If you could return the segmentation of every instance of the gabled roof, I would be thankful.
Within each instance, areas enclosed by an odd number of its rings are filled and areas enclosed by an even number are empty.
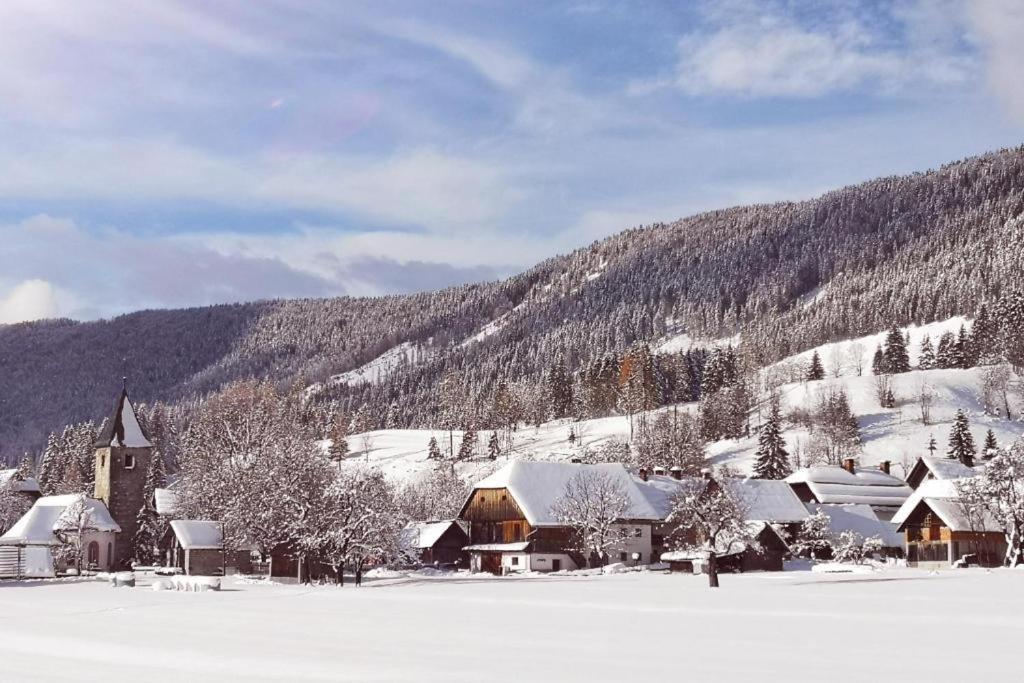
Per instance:
[[[400,534],[400,543],[403,548],[420,549],[432,548],[453,525],[459,527],[468,538],[465,528],[460,520],[448,520],[444,521],[424,522],[409,522],[402,530]]]
[[[629,497],[630,506],[623,516],[623,520],[642,520],[659,521],[664,518],[652,504],[623,465],[618,463],[592,464],[522,461],[516,460],[474,485],[474,490],[487,489],[507,489],[532,527],[563,526],[552,512],[552,507],[563,497],[566,486],[574,477],[584,472],[602,473],[619,484]]]
[[[126,389],[123,389],[111,415],[106,421],[94,444],[94,448],[119,447],[149,447],[153,445],[149,440],[139,421],[135,410],[130,400]]]
[[[91,514],[88,528],[92,530],[121,532],[120,528],[110,515],[108,510],[102,501],[79,494],[70,494],[57,496],[46,496],[37,500],[29,511],[8,531],[0,539],[0,545],[58,545],[59,541],[53,532],[61,527],[61,518],[66,509],[81,499],[84,503],[85,508]]]
[[[205,520],[172,520],[170,525],[181,547],[187,550],[221,550],[223,546],[223,537],[220,522]]]
[[[898,507],[912,494],[912,489],[902,480],[878,469],[856,468],[851,473],[837,464],[804,468],[787,477],[785,481],[791,485],[798,484],[805,484],[820,504],[863,504],[881,507]]]
[[[796,523],[801,522],[808,517],[808,511],[785,480],[751,479],[734,480],[733,488],[734,494],[740,496],[747,507],[746,515],[747,519],[773,523]]]
[[[853,531],[865,538],[876,536],[882,540],[883,545],[890,547],[903,547],[903,538],[896,532],[896,526],[892,523],[879,520],[871,506],[867,505],[819,505],[811,503],[806,506],[811,513],[820,511],[829,517],[829,528],[833,534],[838,534],[844,531]]]
[[[942,458],[931,456],[926,456],[918,459],[907,478],[907,482],[911,487],[916,488],[929,476],[934,479],[949,480],[975,476],[981,467],[971,468],[954,458]]]
[[[970,519],[968,514],[959,503],[959,492],[955,480],[932,479],[924,481],[899,509],[892,519],[892,524],[896,525],[898,531],[903,531],[909,518],[920,506],[924,505],[938,516],[947,527],[954,531],[1001,532],[1002,529],[997,520],[985,511],[979,511],[976,519]]]

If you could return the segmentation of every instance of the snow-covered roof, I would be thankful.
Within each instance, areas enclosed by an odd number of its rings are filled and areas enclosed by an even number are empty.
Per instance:
[[[750,543],[731,540],[727,538],[720,538],[716,543],[716,552],[719,557],[742,553],[750,547],[758,552],[761,548],[758,539],[763,532],[768,531],[784,546],[788,547],[785,541],[771,525],[762,521],[750,521],[745,524],[749,538],[754,540]],[[700,547],[692,547],[665,552],[660,555],[660,561],[679,561],[706,560],[708,556],[708,550]]]
[[[642,479],[636,479],[635,483],[662,521],[671,513],[673,499],[686,487],[698,480],[691,478],[676,479],[672,477],[661,475],[649,475],[646,481]]]
[[[410,522],[401,531],[400,540],[402,547],[420,549],[432,548],[453,525],[460,525],[459,520],[448,520],[446,521],[424,522]]]
[[[220,550],[223,546],[223,538],[220,522],[205,520],[172,520],[170,525],[181,547],[188,550]]]
[[[55,545],[60,544],[53,531],[60,528],[61,517],[66,509],[81,499],[84,503],[84,507],[91,514],[88,528],[92,530],[121,532],[120,528],[110,515],[108,509],[102,501],[79,494],[40,497],[27,512],[0,539],[0,545]]]
[[[24,479],[17,479],[18,469],[7,469],[5,470],[0,470],[0,487],[7,485],[9,483],[13,484],[15,490],[30,493],[40,493],[38,481],[33,477],[27,477]]]
[[[178,497],[176,492],[167,488],[158,488],[154,490],[154,501],[156,512],[162,516],[169,516],[176,514],[178,503]]]
[[[619,484],[629,498],[630,504],[622,519],[660,521],[664,517],[651,503],[632,476],[621,463],[593,464],[514,461],[474,485],[474,489],[507,489],[513,497],[532,527],[561,526],[559,521],[552,512],[552,507],[564,496],[566,485],[576,476],[583,472],[604,474]]]
[[[999,532],[1003,530],[998,522],[988,512],[978,511],[977,519],[971,520],[958,502],[959,494],[956,480],[931,479],[923,482],[904,503],[890,521],[899,530],[903,530],[906,522],[915,509],[923,503],[937,515],[948,528],[955,531]]]
[[[911,495],[912,490],[903,480],[877,469],[855,468],[852,473],[839,465],[831,466],[815,466],[801,469],[788,477],[785,481],[790,484],[806,484],[818,502],[824,504],[863,504],[882,507],[898,507]]]
[[[734,480],[732,489],[736,495],[740,496],[747,507],[746,515],[747,519],[773,523],[796,523],[801,522],[808,517],[807,509],[785,481],[780,480],[752,479]]]
[[[811,503],[807,505],[807,509],[812,513],[820,511],[829,517],[829,528],[833,534],[838,534],[844,531],[852,531],[866,538],[878,536],[886,547],[903,547],[903,538],[897,531],[894,524],[880,520],[870,505],[857,504],[849,505],[819,505]]]
[[[467,546],[463,549],[467,551],[481,551],[504,552],[524,552],[530,544],[529,540],[524,542],[520,542],[496,544],[480,544]]]
[[[911,486],[918,485],[926,479],[950,480],[974,476],[979,473],[983,466],[969,467],[956,458],[925,456],[918,459],[908,478],[908,482]]]
[[[114,447],[148,447],[152,446],[139,422],[134,408],[128,396],[127,390],[123,389],[111,415],[106,421],[95,443],[95,448]]]

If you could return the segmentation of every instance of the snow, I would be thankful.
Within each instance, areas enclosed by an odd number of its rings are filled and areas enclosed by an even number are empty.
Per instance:
[[[812,503],[806,506],[812,514],[820,510],[829,518],[829,529],[835,536],[845,531],[852,531],[866,538],[876,536],[880,538],[885,547],[904,548],[904,537],[896,531],[896,526],[892,523],[879,520],[874,511],[869,505],[817,505]]]
[[[162,516],[169,516],[174,515],[177,509],[178,501],[176,492],[170,489],[164,488],[156,488],[154,491],[154,499],[156,512]]]
[[[500,552],[524,552],[528,547],[531,542],[524,542],[480,544],[466,546],[464,549],[468,551]]]
[[[121,424],[124,432],[123,441],[119,442],[116,433],[111,443],[112,446],[122,446],[130,448],[141,447],[150,447],[153,445],[144,435],[135,413],[134,408],[131,403],[126,397],[122,403],[121,408]]]
[[[112,518],[102,501],[77,494],[56,496],[46,496],[37,500],[31,509],[0,538],[0,545],[58,545],[59,543],[54,533],[61,516],[67,507],[74,504],[80,499],[84,499],[85,508],[91,513],[89,527],[101,531],[113,531],[120,532],[120,528]]]
[[[972,521],[963,513],[965,512],[957,502],[959,495],[956,480],[931,479],[923,482],[894,515],[891,521],[897,528],[901,527],[915,509],[923,502],[953,531],[975,531],[1002,532],[1002,526],[986,512],[979,512],[978,519]]]
[[[975,468],[969,467],[965,465],[957,459],[947,457],[943,458],[929,456],[925,456],[921,458],[924,465],[935,479],[945,480],[949,480],[975,476],[983,466],[980,465]]]
[[[809,516],[807,510],[788,484],[784,481],[752,479],[737,481],[734,490],[743,500],[747,507],[746,517],[751,520],[774,523],[800,523]]]
[[[436,522],[411,522],[401,531],[402,547],[420,549],[431,548],[453,524],[457,524],[460,522],[453,520]]]
[[[355,369],[330,377],[330,384],[346,384],[353,385],[367,383],[373,384],[378,382],[404,363],[414,363],[421,360],[422,353],[411,342],[403,342],[363,365]]]
[[[33,477],[28,477],[23,480],[16,480],[15,477],[18,473],[18,469],[8,469],[4,470],[0,470],[0,487],[5,486],[13,480],[15,489],[18,491],[30,493],[36,493],[40,492],[38,481]]]
[[[791,484],[805,483],[814,495],[818,502],[828,504],[860,504],[884,507],[898,508],[914,491],[901,480],[878,470],[856,468],[852,473],[840,466],[815,466],[799,470],[788,477],[785,481]]]
[[[573,478],[585,472],[608,476],[618,483],[629,497],[630,507],[623,515],[623,519],[638,520],[660,520],[664,518],[650,502],[633,477],[621,464],[585,464],[515,461],[473,485],[475,490],[498,489],[508,489],[525,516],[531,527],[558,526],[563,525],[552,512],[552,508],[564,494],[566,486]]]
[[[188,550],[220,550],[223,546],[223,541],[221,525],[217,521],[199,520],[172,520],[170,525],[181,547]]]
[[[181,680],[463,682],[482,680],[666,680],[672,671],[685,672],[685,680],[745,681],[771,679],[773,671],[794,680],[823,677],[835,683],[906,677],[906,652],[932,652],[941,641],[943,656],[914,658],[914,681],[1014,680],[1021,622],[1024,607],[1024,573],[1011,571],[945,570],[935,575],[912,569],[869,570],[866,574],[760,573],[721,576],[722,589],[710,590],[705,577],[640,571],[603,576],[490,578],[468,582],[461,576],[365,580],[362,588],[248,585],[225,578],[222,593],[153,591],[143,578],[139,587],[114,590],[98,581],[0,582],[5,614],[0,624],[4,679],[21,681],[140,680],[156,683]],[[440,633],[449,642],[462,644],[453,655],[438,645]],[[972,637],[950,638],[951,624]]]

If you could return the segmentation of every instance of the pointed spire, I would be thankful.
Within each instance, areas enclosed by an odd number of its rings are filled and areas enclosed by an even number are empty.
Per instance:
[[[105,422],[93,447],[98,448],[104,448],[112,446],[127,447],[153,447],[140,422],[134,407],[129,398],[126,382],[126,377],[123,377],[123,384],[121,392],[111,415]]]

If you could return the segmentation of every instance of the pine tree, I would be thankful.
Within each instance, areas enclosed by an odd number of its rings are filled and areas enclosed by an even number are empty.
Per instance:
[[[872,363],[872,368],[873,374],[877,376],[880,375],[887,374],[887,371],[884,352],[880,344],[874,353]]]
[[[968,419],[962,410],[958,410],[955,421],[950,433],[948,456],[959,461],[969,467],[973,467],[976,448],[969,427]]]
[[[930,434],[929,441],[927,448],[930,456],[934,456],[934,454],[938,447],[935,439],[934,434]]]
[[[963,368],[970,368],[974,366],[973,351],[971,341],[967,333],[964,325],[961,324],[954,347],[955,365],[952,367]]]
[[[973,364],[989,365],[999,362],[997,347],[998,339],[998,324],[989,312],[987,304],[983,302],[979,308],[972,326],[970,337]]]
[[[785,447],[785,442],[781,433],[781,418],[778,400],[773,400],[768,419],[762,427],[759,439],[759,445],[755,458],[753,469],[753,477],[761,479],[783,479],[792,473],[789,461],[789,455]]]
[[[818,352],[816,349],[813,353],[806,375],[806,380],[811,381],[822,380],[824,377],[824,369]]]
[[[432,436],[428,444],[428,458],[434,460],[440,460],[444,458],[442,454],[436,438]]]
[[[150,462],[143,488],[143,503],[137,514],[137,530],[132,542],[133,546],[133,557],[139,563],[145,565],[152,564],[156,556],[156,548],[161,539],[159,519],[155,506],[155,489],[164,487],[166,482],[166,476],[163,459],[159,454],[154,454]]]
[[[501,452],[500,442],[496,431],[492,431],[488,443],[488,456],[491,460],[495,460]]]
[[[984,459],[989,459],[995,456],[998,452],[998,442],[992,429],[991,428],[987,430],[985,441],[983,446],[982,453]]]
[[[331,433],[331,444],[329,448],[329,455],[332,461],[337,462],[341,462],[348,455],[349,449],[349,445],[347,441],[347,426],[344,419],[337,419]]]
[[[929,337],[926,333],[921,343],[918,360],[918,367],[922,370],[928,370],[936,367],[936,361],[935,350]]]
[[[888,374],[895,374],[904,373],[910,371],[909,355],[907,350],[905,338],[900,332],[898,328],[894,326],[890,330],[886,338],[884,356],[884,365],[885,369]]]
[[[956,347],[956,337],[950,332],[945,332],[940,338],[936,358],[937,364],[939,368],[947,369],[957,367],[958,362]]]
[[[477,432],[471,428],[464,433],[457,455],[457,459],[461,461],[470,460],[474,456],[477,442]]]
[[[548,374],[547,387],[547,395],[549,403],[549,414],[552,419],[559,419],[567,417],[571,414],[573,402],[572,384],[562,361],[558,361],[553,366]]]

